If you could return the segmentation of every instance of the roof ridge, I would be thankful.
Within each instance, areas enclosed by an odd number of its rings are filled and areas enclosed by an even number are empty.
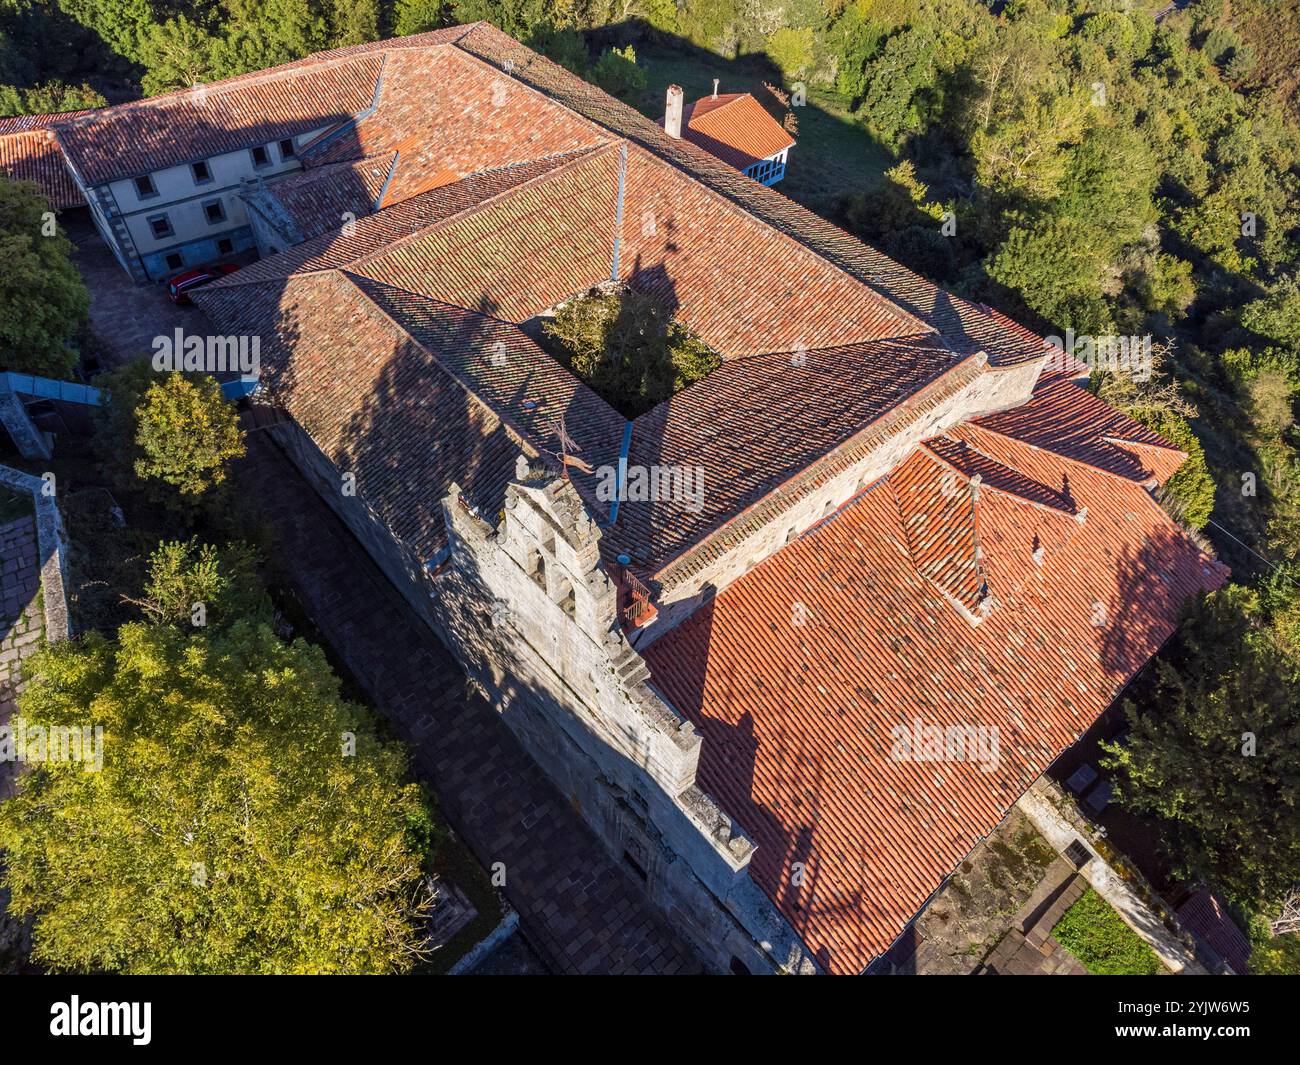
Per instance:
[[[949,490],[941,480],[939,494],[960,516],[963,521],[969,520],[970,556],[964,558],[964,542],[954,543],[952,552],[945,552],[939,544],[939,555],[926,559],[922,554],[923,530],[917,528],[917,516],[928,522],[930,512],[919,510],[916,488],[925,491],[930,487],[923,478],[911,483],[912,490],[905,499],[900,489],[913,475],[908,463],[918,462],[935,469],[961,474],[948,463],[942,461],[922,442],[887,476],[899,512],[910,558],[917,573],[932,584],[942,595],[957,606],[961,614],[972,624],[979,624],[994,601],[984,564],[980,533],[979,481],[965,477],[968,490],[963,493]],[[959,594],[960,573],[941,579],[951,564],[960,571],[970,565],[977,583],[970,601]]]
[[[473,403],[502,424],[523,448],[538,455],[538,450],[526,431],[522,430],[512,419],[507,419],[444,365],[441,359],[394,317],[386,313],[358,283],[351,273],[341,268],[335,268],[327,272],[363,300],[367,316],[382,326],[399,333],[428,357],[439,373],[451,381],[469,397]],[[470,315],[475,315],[495,321],[499,321],[479,312],[434,300],[442,305]],[[385,284],[356,274],[376,284]],[[424,299],[418,292],[410,294]]]
[[[389,254],[399,247],[403,247],[418,238],[475,214],[487,207],[525,189],[544,182],[575,167],[582,162],[618,147],[619,141],[612,141],[607,144],[583,147],[572,151],[573,158],[475,202],[458,211],[420,227],[381,248],[352,260],[349,265],[356,266]],[[530,160],[517,166],[530,165],[541,160]],[[465,180],[490,171],[482,171],[461,180]],[[367,217],[378,217],[378,213]]]
[[[1058,450],[1033,443],[1009,431],[995,428],[982,423],[981,419],[975,419],[976,427],[981,430],[1055,457],[1078,466],[1105,474],[1131,484],[1147,483],[1156,474],[1152,471],[1143,467],[1147,477],[1141,480],[1137,480],[1124,474],[1064,453]],[[1118,447],[1100,435],[1097,441],[1112,447]]]
[[[658,153],[614,127],[591,118],[571,103],[535,88],[521,78],[522,68],[517,66],[507,75],[545,99],[644,153],[650,159],[681,175],[731,213],[769,230],[788,244],[826,264],[863,288],[875,300],[901,318],[917,322],[918,332],[939,333],[937,327],[930,325],[851,271],[767,219],[748,210],[685,167]],[[577,81],[585,88],[594,88],[557,64],[510,37],[489,23],[483,22],[474,25],[474,32],[498,37],[498,44],[504,42],[529,54],[529,67],[552,68]],[[453,42],[453,48],[493,70],[500,69],[467,49],[466,44],[474,34],[468,32]],[[699,158],[725,166],[706,151],[685,138],[674,138],[674,145],[689,145],[689,153],[699,153]],[[625,109],[630,116],[663,132],[662,128],[633,108],[605,94],[618,107]],[[768,190],[788,203],[795,203],[774,190]]]
[[[451,379],[481,407],[499,421],[535,456],[540,456],[542,452],[531,431],[517,423],[513,417],[498,411],[494,405],[485,399],[458,374],[444,363],[443,359],[418,338],[397,318],[385,311],[358,282],[358,279],[403,293],[417,300],[431,303],[461,316],[478,318],[512,330],[530,343],[536,344],[518,325],[471,308],[467,308],[362,275],[355,275],[340,268],[331,272],[339,275],[363,297],[370,312],[406,337],[430,358],[442,374]],[[578,388],[586,390],[608,410],[618,414],[583,381],[556,360],[556,366],[573,378]]]
[[[380,220],[393,218],[387,212],[413,205],[423,197],[431,197],[456,185],[570,156],[574,158],[544,170],[534,176],[479,200],[444,218],[418,225],[415,229],[373,251],[368,251],[347,260],[344,264],[336,263],[311,266],[299,262],[288,274],[267,276],[263,275],[249,276],[243,271],[238,271],[213,283],[209,288],[226,289],[265,283],[274,280],[283,281],[292,276],[316,274],[354,265],[385,253],[445,222],[464,218],[480,207],[576,164],[582,157],[612,146],[616,141],[608,145],[585,146],[559,153],[473,172],[454,182],[432,188],[357,219],[354,225],[368,228],[378,225]],[[320,242],[322,246],[317,254],[327,251],[331,243],[339,239],[338,234],[331,231],[314,236],[279,253],[283,255],[298,253],[314,242]],[[359,160],[335,162],[297,172],[301,174],[324,171],[329,167],[349,167],[382,158],[381,154]],[[277,256],[272,256],[257,262],[269,262]]]
[[[684,547],[654,569],[654,578],[675,585],[680,578],[672,577],[671,571],[722,536],[746,517],[766,506],[778,506],[777,514],[786,509],[772,502],[788,490],[816,480],[825,466],[834,460],[835,456],[848,451],[859,445],[863,439],[886,423],[907,417],[922,397],[939,388],[952,378],[961,388],[963,374],[983,373],[988,359],[977,353],[958,358],[953,364],[925,383],[910,396],[908,405],[895,406],[861,427],[793,473],[762,496],[740,509]]]
[[[945,433],[920,442],[918,447],[924,449],[936,460],[959,476],[972,483],[978,477],[978,485],[1038,508],[1077,519],[1081,512],[1057,490],[1001,460],[981,450],[968,442]],[[1009,488],[985,479],[980,473],[969,474],[950,461],[932,445],[935,440],[946,440],[961,448],[969,450],[985,461],[1020,478],[1039,486],[1051,495],[1059,498],[1067,505],[1057,506],[1030,498]]]

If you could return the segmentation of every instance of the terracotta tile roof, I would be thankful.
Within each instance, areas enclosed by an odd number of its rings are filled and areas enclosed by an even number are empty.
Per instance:
[[[21,128],[14,124],[8,131],[0,122],[0,173],[13,181],[32,181],[53,209],[61,209],[84,204],[85,200],[67,168],[53,133],[36,123],[30,123]],[[42,116],[17,116],[25,119],[46,117]]]
[[[884,418],[896,426],[901,403],[929,386],[941,392],[963,375],[967,359],[954,355],[930,336],[912,339],[876,341],[840,348],[766,355],[725,363],[707,377],[634,421],[628,460],[630,465],[701,467],[705,477],[702,507],[695,513],[682,504],[628,501],[620,505],[618,525],[606,531],[609,551],[630,553],[640,568],[672,585],[667,565],[692,548],[700,548],[699,565],[716,556],[702,547],[712,534],[737,539],[754,523],[764,524],[822,482],[817,463],[841,448],[856,456],[853,446]],[[779,491],[779,497],[757,511],[750,509]],[[690,567],[679,566],[679,580]]]
[[[391,247],[397,241],[482,205],[487,201],[589,153],[585,150],[470,175],[459,181],[443,185],[368,216],[360,214],[351,233],[337,226],[334,232],[325,231],[299,245],[254,263],[210,287],[231,287],[285,277],[293,273],[339,268]],[[334,165],[340,169],[371,164],[366,162]],[[289,179],[270,187],[277,195]],[[305,179],[320,171],[307,171],[301,177]]]
[[[82,109],[67,112],[40,114],[24,114],[0,118],[0,137],[15,133],[51,129],[61,122],[93,114],[95,109]]]
[[[444,220],[354,264],[356,272],[381,282],[519,323],[611,277],[620,151],[613,145],[569,162],[466,213]]]
[[[683,109],[683,136],[729,165],[742,170],[797,143],[751,94],[742,93],[703,98]]]
[[[933,331],[926,323],[899,309],[860,281],[838,269],[778,229],[754,219],[718,193],[645,150],[633,146],[628,156],[620,258],[620,278],[666,302],[677,318],[726,358],[739,358],[767,352],[835,347]]]
[[[987,430],[1018,438],[1031,444],[1131,480],[1148,481],[1153,478],[1163,483],[1178,469],[1187,456],[1157,434],[1112,408],[1063,375],[1044,374],[1040,390],[1054,402],[1052,420],[1039,418],[1034,407],[1024,406],[982,419],[979,424]]]
[[[498,417],[490,406],[463,386],[435,357],[378,308],[346,274],[331,270],[273,283],[202,293],[201,306],[228,327],[260,337],[265,400],[285,409],[340,471],[355,474],[357,496],[416,557],[427,562],[447,545],[441,501],[454,481],[464,489],[466,498],[490,518],[498,512],[520,451],[536,454],[518,428]]]
[[[345,125],[372,105],[386,57],[412,50],[421,51],[455,43],[470,27],[457,26],[405,38],[362,44],[324,51],[291,63],[119,105],[48,116],[25,116],[0,122],[0,131],[39,126],[56,130],[64,152],[89,185],[98,184],[196,160],[328,126]]]
[[[910,556],[916,569],[974,620],[987,599],[988,591],[979,544],[976,516],[976,494],[968,482],[958,480],[950,467],[940,462],[924,446],[898,466],[890,476],[890,484],[894,491]]]
[[[1184,599],[1226,580],[1227,569],[1202,555],[1152,500],[1141,484],[1001,433],[965,426],[951,435],[977,449],[983,458],[1047,489],[1066,482],[1085,522],[1012,491],[982,492],[981,545],[999,604],[977,627],[970,624],[914,563],[895,491],[908,491],[906,472],[879,481],[844,509],[751,571],[644,650],[656,686],[704,735],[698,780],[758,843],[750,873],[831,972],[858,972],[887,948],[933,891],[1039,773],[1079,736],[1173,631]],[[911,733],[918,718],[926,726],[997,728],[997,762],[895,760],[896,726]],[[1050,379],[1025,408],[1023,424],[1048,423],[1076,406]]]
[[[267,188],[284,208],[305,240],[327,233],[338,233],[346,221],[360,219],[374,212],[395,162],[395,153],[351,163],[341,163],[299,172],[276,182]]]
[[[1007,521],[1029,532],[1032,555],[1062,541],[1070,528],[1059,521],[1086,520],[1086,513],[1077,509],[1074,499],[1009,467],[960,440],[943,435],[927,441],[896,468],[890,476],[913,564],[973,623],[977,624],[999,605],[1000,581],[988,579],[991,571],[1001,570],[1004,560],[998,550]],[[998,493],[1029,507],[1017,517],[1007,512],[1000,523],[989,519],[1003,510],[989,493]],[[1013,572],[1011,583],[1018,584],[1023,573]]]
[[[1222,903],[1214,893],[1206,888],[1194,893],[1177,908],[1177,915],[1183,925],[1202,939],[1239,975],[1248,975],[1251,950],[1250,942],[1233,920]]]
[[[575,454],[594,467],[616,464],[627,421],[514,325],[355,275],[348,276],[381,310],[438,359],[440,365],[492,411],[558,466],[560,443],[555,429],[559,419],[577,446]],[[604,506],[595,502],[595,476],[572,468],[570,478],[594,511],[603,512]]]
[[[610,142],[609,133],[578,115],[556,105],[529,88],[454,47],[430,47],[393,52],[387,56],[374,112],[363,119],[346,135],[304,150],[302,159],[310,166],[401,150],[410,174],[426,174],[431,170],[449,170],[462,175]]]
[[[68,157],[89,185],[96,185],[347,122],[371,105],[385,60],[378,51],[341,59],[317,59],[198,88],[103,109],[57,127],[58,137]]]
[[[985,350],[992,365],[1005,365],[1043,356],[1044,340],[997,311],[951,295],[777,192],[748,179],[690,141],[668,137],[660,125],[485,23],[477,23],[458,39],[455,46],[503,70],[508,63],[511,76],[675,166],[755,217],[877,291],[887,302],[939,330],[951,346],[962,351]],[[628,224],[639,225],[639,219],[628,211]]]

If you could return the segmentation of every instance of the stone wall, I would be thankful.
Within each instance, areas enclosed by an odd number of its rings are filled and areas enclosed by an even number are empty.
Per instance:
[[[763,504],[775,512],[735,547],[676,581],[667,575],[656,618],[636,635],[635,644],[641,648],[691,615],[704,599],[713,596],[782,548],[786,543],[815,525],[895,467],[917,444],[971,418],[1022,405],[1029,398],[1041,370],[1042,359],[1003,369],[986,368],[980,355],[982,371],[969,374],[970,380],[945,394],[918,397],[914,415],[900,431],[880,433],[867,447],[855,447],[851,440],[838,450],[853,457],[835,465],[818,483],[816,490],[795,497],[789,505],[780,509],[778,493]]]
[[[726,972],[737,958],[750,972],[818,970],[799,938],[747,875],[753,845],[738,826],[694,783],[701,740],[696,730],[651,690],[644,661],[626,641],[617,620],[617,591],[599,560],[598,533],[569,484],[530,469],[525,455],[509,489],[502,524],[495,528],[470,512],[455,485],[444,504],[451,550],[435,571],[410,555],[360,499],[342,494],[340,473],[297,425],[287,421],[268,429],[300,472],[342,519],[409,604],[456,655],[536,761],[578,809],[612,854],[643,881],[648,894],[713,967]]]

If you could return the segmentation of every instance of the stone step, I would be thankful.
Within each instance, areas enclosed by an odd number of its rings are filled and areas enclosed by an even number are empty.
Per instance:
[[[1036,924],[1043,913],[1066,887],[1075,873],[1073,866],[1066,859],[1058,857],[1047,869],[1043,878],[1013,920],[1013,926],[1023,934]]]

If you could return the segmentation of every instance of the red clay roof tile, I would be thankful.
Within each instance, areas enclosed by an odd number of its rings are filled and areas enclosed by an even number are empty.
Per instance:
[[[751,94],[743,93],[705,97],[686,107],[683,116],[683,136],[729,165],[742,170],[795,144],[795,140],[766,110]]]
[[[704,735],[698,779],[759,845],[750,872],[830,972],[858,972],[885,950],[933,891],[1037,775],[1086,729],[1173,630],[1185,598],[1224,581],[1227,570],[1201,554],[1139,485],[1008,436],[978,431],[971,438],[990,459],[1046,486],[1067,481],[1088,519],[1081,524],[994,490],[981,500],[990,580],[1001,583],[998,608],[973,627],[913,564],[891,479],[879,482],[848,507],[742,577],[644,650],[656,686]],[[918,720],[925,726],[997,728],[998,762],[895,759],[896,743]],[[1074,406],[1050,383],[1025,407],[1025,423],[1050,421]],[[1034,563],[1034,537],[1045,531],[1053,540]]]

